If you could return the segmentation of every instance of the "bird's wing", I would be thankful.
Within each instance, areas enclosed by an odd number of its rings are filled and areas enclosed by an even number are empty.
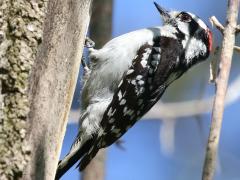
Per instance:
[[[145,113],[149,111],[154,104],[158,101],[168,85],[182,74],[182,72],[173,72],[179,57],[180,52],[178,43],[173,39],[167,38],[169,39],[158,39],[153,42],[155,43],[147,43],[140,47],[135,58],[132,62],[132,64],[128,70],[123,76],[121,82],[120,82],[111,102],[105,112],[100,125],[102,133],[99,133],[87,154],[82,159],[79,165],[81,170],[85,168],[86,166],[96,154],[100,148],[103,148],[109,146],[122,136],[128,129],[134,125],[136,121],[140,119]],[[167,46],[175,44],[175,48],[169,51]],[[162,43],[166,43],[162,49]]]
[[[105,113],[101,122],[101,127],[103,128],[104,132],[100,142],[99,141],[101,147],[105,147],[110,145],[123,135],[128,129],[134,125],[136,121],[142,117],[155,103],[160,97],[160,96],[164,91],[166,87],[164,83],[161,86],[157,87],[153,84],[155,78],[154,76],[161,58],[161,51],[160,47],[154,47],[148,44],[146,44],[140,48],[137,55],[133,61],[132,65],[124,76],[118,87],[118,88],[114,95],[112,100]]]
[[[101,126],[103,129],[103,134],[99,143],[98,141],[100,147],[105,147],[110,145],[116,141],[120,137],[140,119],[143,115],[149,111],[152,107],[160,98],[169,84],[182,75],[183,71],[174,71],[179,64],[179,57],[181,53],[181,47],[175,39],[169,38],[157,38],[152,45],[146,44],[140,48],[135,59],[134,60],[132,65],[124,76],[115,93],[112,100],[104,114],[101,122]],[[169,50],[168,46],[175,48]]]

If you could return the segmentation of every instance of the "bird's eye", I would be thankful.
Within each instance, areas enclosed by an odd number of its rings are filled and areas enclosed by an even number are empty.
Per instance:
[[[185,22],[189,22],[193,19],[192,18],[189,14],[185,13],[181,13],[178,15],[178,19],[179,17],[181,21]]]

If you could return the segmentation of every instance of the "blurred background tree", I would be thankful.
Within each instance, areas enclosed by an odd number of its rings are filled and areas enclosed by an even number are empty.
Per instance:
[[[89,30],[89,36],[94,40],[95,44],[95,48],[101,48],[105,43],[111,39],[112,35],[112,12],[113,8],[112,7],[113,5],[112,0],[103,0],[99,1],[95,0],[97,1],[93,1],[92,8],[92,13]],[[104,180],[105,178],[105,159],[106,149],[101,149],[97,154],[95,157],[82,173],[82,179],[85,180]]]

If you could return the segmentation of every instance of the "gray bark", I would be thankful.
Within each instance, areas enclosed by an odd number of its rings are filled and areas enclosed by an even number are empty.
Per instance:
[[[31,68],[37,53],[37,49],[42,39],[42,28],[47,1],[39,0],[40,1],[18,0],[19,1],[11,0],[0,1],[0,180],[11,179],[21,179],[24,168],[28,162],[30,153],[30,148],[27,143],[26,136],[27,118],[29,110],[28,91],[29,81],[28,81]]]
[[[24,173],[24,179],[30,179],[53,180],[57,166],[63,139],[64,136],[73,95],[77,79],[82,53],[85,36],[90,18],[90,10],[91,0],[60,0],[56,1],[49,1],[48,7],[48,11],[44,25],[43,41],[34,64],[30,81],[30,104],[28,140],[31,145],[32,152],[30,158],[30,160]]]

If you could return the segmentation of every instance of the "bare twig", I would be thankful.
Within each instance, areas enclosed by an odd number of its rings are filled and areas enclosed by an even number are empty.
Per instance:
[[[236,34],[240,33],[240,23],[238,26],[237,24],[236,30]]]
[[[217,55],[219,52],[219,46],[218,46],[215,48],[214,55],[211,60],[210,65],[210,73],[209,82],[211,83],[215,83],[216,78],[217,74],[217,67],[218,63],[217,63],[218,61],[217,60],[218,56]]]
[[[224,32],[224,27],[218,20],[215,16],[213,16],[209,19],[211,23],[211,24],[215,26],[223,35]]]
[[[212,25],[214,25],[223,35],[224,27],[218,20],[215,16],[213,16],[209,19]],[[237,25],[236,28],[236,36],[239,32],[240,34],[240,25]],[[240,53],[240,47],[238,46],[234,46],[234,50],[235,50]],[[210,72],[210,82],[212,82],[213,74]],[[210,71],[213,70],[212,67],[214,66],[211,66],[213,62],[212,60],[210,66]]]
[[[234,50],[238,52],[239,54],[240,52],[240,47],[238,46],[234,46]]]
[[[228,23],[225,28],[223,33],[224,37],[223,38],[221,55],[220,57],[219,74],[216,81],[216,94],[213,107],[212,116],[212,121],[210,133],[208,142],[206,155],[204,165],[202,177],[203,180],[212,180],[214,175],[215,170],[216,158],[217,150],[219,142],[219,138],[221,130],[222,122],[224,107],[224,103],[227,86],[231,64],[235,39],[235,33],[236,29],[235,29],[237,21],[238,14],[239,0],[229,0],[228,2],[227,21]]]
[[[214,58],[212,61],[211,59],[210,65],[209,69],[210,67],[210,73],[209,82],[211,83],[215,83],[216,75],[215,71],[216,73],[216,61]]]

